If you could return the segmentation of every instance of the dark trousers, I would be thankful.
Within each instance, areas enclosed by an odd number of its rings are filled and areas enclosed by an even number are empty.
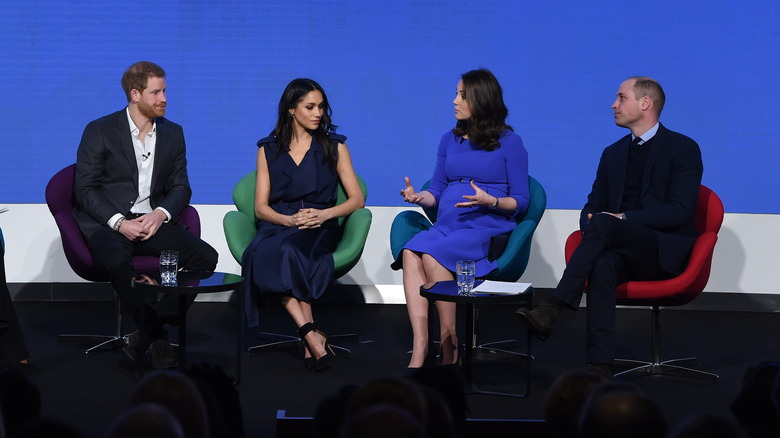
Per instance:
[[[3,251],[0,246],[0,367],[17,364],[22,360],[28,359],[30,356],[26,344],[24,340],[19,322],[17,318],[7,285]]]
[[[615,359],[615,331],[616,299],[615,290],[618,285],[629,280],[658,280],[671,278],[672,274],[664,271],[660,266],[658,256],[658,240],[656,232],[644,226],[606,214],[598,214],[593,216],[581,243],[572,256],[553,295],[562,300],[572,309],[578,309],[587,281],[586,361],[590,362],[609,363]]]
[[[133,318],[139,328],[142,306],[147,306],[144,310],[146,331],[152,339],[165,336],[162,326],[167,323],[172,324],[177,323],[178,305],[178,297],[173,294],[164,294],[154,308],[132,285],[132,280],[135,274],[131,257],[145,255],[158,256],[162,250],[178,250],[180,268],[195,270],[213,271],[216,267],[218,254],[214,248],[179,225],[165,223],[148,241],[132,242],[122,234],[105,227],[94,234],[88,242],[89,250],[95,258],[102,261],[110,274],[110,280],[124,308]],[[196,297],[188,295],[188,308]]]

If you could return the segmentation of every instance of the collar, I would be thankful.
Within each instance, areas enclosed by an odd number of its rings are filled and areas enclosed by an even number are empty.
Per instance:
[[[641,139],[640,143],[640,145],[650,140],[656,135],[660,125],[660,122],[657,122],[652,128],[643,134],[638,137]],[[632,134],[632,141],[637,137]]]
[[[129,123],[129,127],[131,132],[134,136],[138,136],[138,135],[140,131],[135,124],[130,115],[129,111],[129,107],[130,106],[126,107],[126,115]],[[156,119],[155,117],[150,133],[155,133],[156,131]]]

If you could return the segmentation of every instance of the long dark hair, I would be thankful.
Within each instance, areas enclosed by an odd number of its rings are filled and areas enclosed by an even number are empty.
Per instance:
[[[452,133],[461,137],[467,136],[472,143],[486,150],[491,151],[500,147],[499,138],[504,129],[512,130],[512,127],[504,123],[509,112],[504,102],[502,88],[493,74],[488,69],[478,69],[464,73],[461,77],[463,84],[464,98],[468,104],[472,116],[466,120],[458,120]]]
[[[309,92],[318,91],[323,95],[323,114],[316,130],[308,132],[324,147],[324,160],[331,168],[335,169],[338,158],[338,144],[328,138],[328,133],[334,133],[337,127],[331,123],[331,111],[326,94],[321,86],[313,80],[304,78],[298,78],[291,81],[286,87],[279,101],[277,121],[271,135],[276,137],[278,148],[275,158],[289,151],[293,130],[293,119],[290,115],[289,110],[295,108]]]

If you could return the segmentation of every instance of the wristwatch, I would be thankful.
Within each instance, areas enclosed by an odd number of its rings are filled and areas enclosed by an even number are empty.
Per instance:
[[[491,209],[497,209],[499,204],[499,198],[497,197],[495,197],[495,202],[491,205],[488,207]]]
[[[620,219],[622,220],[626,220],[626,216],[625,213],[621,213],[620,215]]]
[[[125,218],[124,216],[118,218],[113,227],[114,231],[119,231],[120,228]]]

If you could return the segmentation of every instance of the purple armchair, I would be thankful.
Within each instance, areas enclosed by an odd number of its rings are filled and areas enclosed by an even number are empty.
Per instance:
[[[102,264],[93,259],[85,240],[72,213],[75,203],[73,192],[75,169],[75,164],[71,164],[58,172],[52,177],[47,185],[45,195],[47,204],[54,218],[60,232],[64,253],[69,264],[75,273],[83,279],[94,282],[109,282],[109,275]],[[85,335],[61,334],[58,341],[93,345],[84,352],[87,358],[94,352],[110,349],[121,348],[126,344],[122,332],[122,316],[118,298],[115,296],[116,327],[113,335]],[[189,231],[199,237],[201,233],[199,213],[191,206],[187,206],[179,216],[179,221],[188,226]],[[159,258],[150,256],[140,256],[132,258],[136,273],[153,273],[159,271]]]

